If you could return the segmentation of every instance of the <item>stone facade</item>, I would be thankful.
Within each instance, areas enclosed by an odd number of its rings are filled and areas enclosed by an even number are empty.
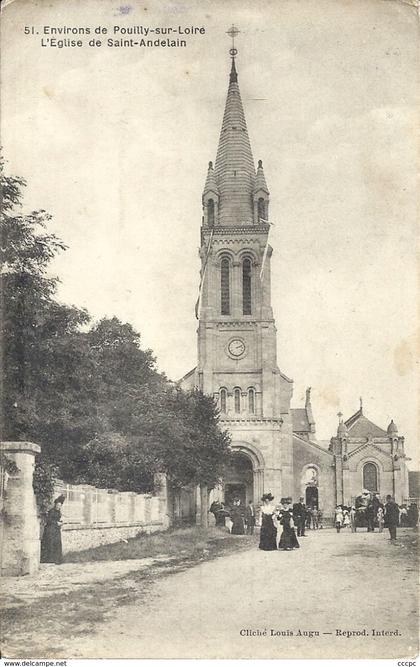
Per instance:
[[[389,494],[394,497],[397,503],[401,504],[407,501],[409,496],[408,473],[404,444],[404,437],[398,434],[398,428],[392,420],[386,431],[376,425],[365,416],[361,405],[359,410],[345,422],[341,418],[337,431],[337,435],[331,439],[329,449],[334,454],[336,473],[336,503],[341,504],[350,504],[363,488],[373,492],[378,492],[383,499]]]
[[[293,381],[278,369],[276,327],[271,304],[271,278],[270,267],[273,250],[269,244],[269,193],[261,160],[255,169],[239,88],[235,61],[233,57],[227,97],[215,165],[209,163],[202,199],[203,210],[200,253],[201,263],[200,297],[196,310],[198,321],[198,364],[179,381],[185,389],[196,387],[215,398],[221,412],[221,426],[228,429],[232,437],[232,447],[237,455],[233,464],[226,469],[222,488],[211,493],[211,499],[223,499],[228,503],[236,495],[245,503],[252,498],[257,504],[263,492],[271,491],[277,499],[287,496],[296,500],[303,495],[307,504],[321,507],[325,517],[332,517],[336,503],[349,501],[361,491],[366,461],[376,466],[379,492],[394,494],[398,500],[408,495],[408,479],[403,452],[403,439],[388,434],[377,427],[372,433],[362,433],[360,420],[354,416],[350,419],[353,431],[345,443],[339,435],[328,443],[317,442],[309,388],[304,406],[291,408]]]

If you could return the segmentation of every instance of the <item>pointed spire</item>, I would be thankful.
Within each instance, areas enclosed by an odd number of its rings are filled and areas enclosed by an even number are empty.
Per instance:
[[[253,224],[253,203],[252,198],[255,182],[255,167],[244,113],[239,89],[238,80],[234,57],[232,55],[232,64],[225,108],[215,166],[215,174],[220,194],[219,221],[221,225],[230,225]]]
[[[213,163],[210,161],[209,163],[207,175],[203,193],[204,196],[209,192],[214,192],[215,194],[219,194],[218,188],[213,167]]]
[[[230,76],[230,83],[236,83],[238,82],[238,78],[236,69],[235,64],[235,59],[236,58],[232,57],[232,62]]]
[[[263,160],[259,160],[258,162],[258,166],[256,176],[254,190],[254,192],[258,192],[260,190],[264,191],[265,193],[269,194],[269,192],[266,181],[263,168],[262,161]]]

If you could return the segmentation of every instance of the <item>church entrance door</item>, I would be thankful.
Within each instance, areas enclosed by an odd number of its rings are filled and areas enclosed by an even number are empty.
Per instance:
[[[305,501],[307,506],[311,508],[317,508],[318,510],[318,488],[315,486],[308,486],[306,489],[306,496]]]
[[[226,505],[231,505],[234,499],[239,498],[243,507],[253,498],[253,472],[251,460],[241,452],[236,452],[233,456],[230,464],[225,467],[223,478],[224,496]]]

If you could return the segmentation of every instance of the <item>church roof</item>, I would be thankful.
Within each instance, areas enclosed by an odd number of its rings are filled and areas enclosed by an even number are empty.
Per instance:
[[[306,408],[292,408],[291,410],[293,431],[298,432],[310,432],[310,427],[308,418]]]
[[[186,390],[191,389],[194,387],[196,367],[192,369],[177,381],[177,383],[182,389]]]
[[[381,437],[379,438],[387,437],[387,432],[376,425],[363,415],[362,409],[361,408],[344,423],[347,428],[349,437],[359,438],[360,437]]]
[[[244,113],[239,89],[238,80],[234,59],[232,57],[232,66],[223,120],[215,165],[215,173],[220,195],[219,208],[219,224],[224,225],[237,225],[253,222],[253,208],[252,195],[255,183],[255,167]]]
[[[312,440],[307,440],[301,437],[294,433],[293,436],[293,445],[302,445],[308,450],[312,448],[330,457],[334,454],[329,450],[321,446],[319,442],[315,442]]]

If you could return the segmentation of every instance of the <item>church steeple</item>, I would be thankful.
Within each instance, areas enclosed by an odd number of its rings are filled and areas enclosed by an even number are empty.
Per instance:
[[[261,160],[256,171],[239,89],[235,43],[229,52],[232,59],[222,125],[215,164],[209,163],[203,194],[203,214],[200,232],[200,255],[201,265],[198,301],[196,305],[198,348],[197,366],[194,372],[194,385],[218,402],[221,422],[232,434],[232,449],[240,454],[246,465],[246,474],[253,470],[253,483],[248,476],[242,488],[255,498],[261,497],[264,488],[269,489],[278,497],[293,495],[292,461],[292,425],[290,407],[293,381],[280,372],[277,362],[276,328],[271,303],[271,256],[273,251],[269,243],[268,204],[269,194]],[[314,433],[308,393],[306,411]],[[239,30],[233,26],[227,31],[233,41]],[[225,476],[224,483],[226,490],[231,480]],[[240,472],[241,488],[244,475]]]
[[[253,197],[256,175],[254,163],[238,82],[238,76],[235,64],[236,49],[231,49],[232,60],[227,97],[215,165],[215,175],[220,197],[219,204],[219,225],[234,226],[252,224],[254,220],[254,212]]]

